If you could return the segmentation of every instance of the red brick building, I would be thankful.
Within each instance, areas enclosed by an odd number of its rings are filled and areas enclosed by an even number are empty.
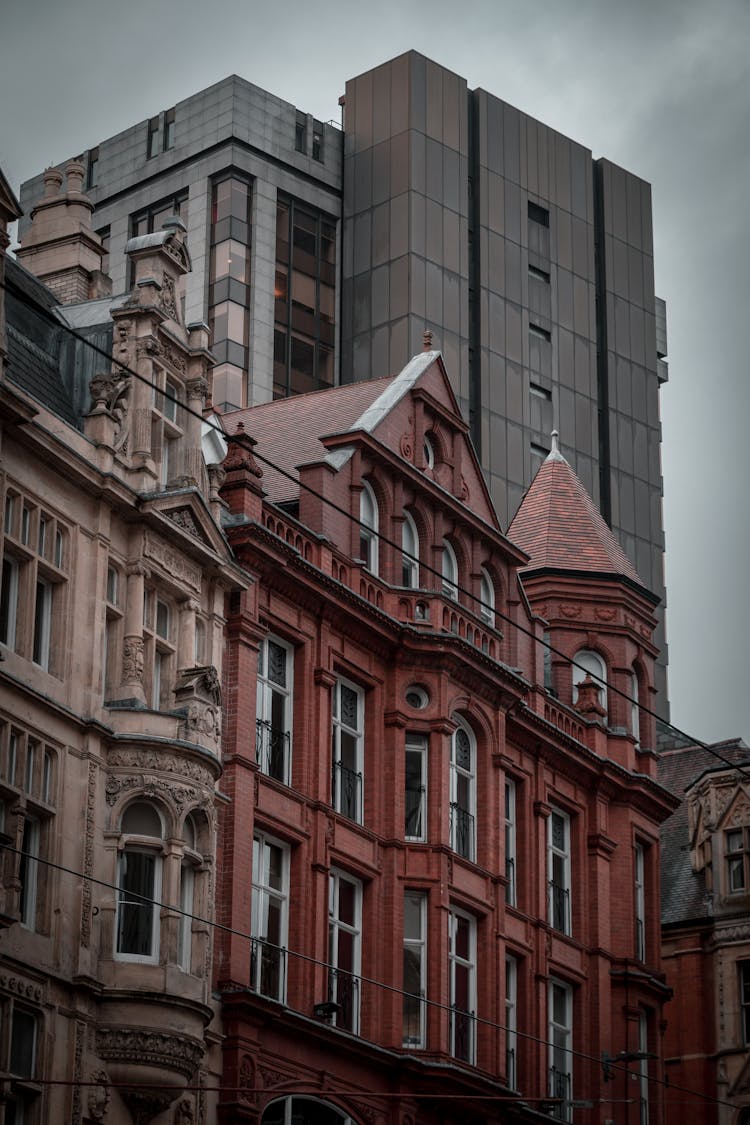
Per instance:
[[[224,1087],[218,1111],[222,1122],[402,1122],[571,1120],[588,1122],[662,1122],[662,1008],[667,992],[659,964],[658,826],[675,804],[656,779],[653,720],[644,707],[653,693],[653,602],[565,460],[554,449],[537,476],[506,538],[498,523],[438,352],[425,351],[397,376],[270,403],[225,418],[233,440],[224,467],[225,532],[253,584],[229,603],[225,673],[225,754],[217,897],[216,977],[223,1008]]]

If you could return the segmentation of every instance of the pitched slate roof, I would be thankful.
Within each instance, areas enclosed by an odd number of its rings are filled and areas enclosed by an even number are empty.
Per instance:
[[[508,529],[508,536],[530,556],[529,569],[551,568],[560,570],[624,576],[643,588],[644,584],[572,468],[559,451],[554,433],[552,450],[539,469]]]
[[[296,499],[299,494],[297,467],[326,461],[335,469],[340,468],[351,452],[350,448],[328,451],[320,438],[358,431],[372,432],[395,404],[406,394],[438,356],[439,352],[429,351],[415,356],[397,376],[350,384],[300,395],[225,414],[222,421],[228,434],[234,433],[239,423],[243,424],[246,433],[257,443],[255,449],[263,473],[262,484],[271,502],[280,503]]]
[[[675,812],[661,825],[661,912],[663,925],[682,921],[707,919],[711,917],[711,897],[707,890],[703,871],[695,872],[691,865],[687,802],[684,798],[686,789],[706,771],[721,771],[727,768],[717,755],[732,762],[750,764],[750,750],[738,739],[728,743],[718,743],[711,747],[691,745],[665,751],[658,757],[658,781],[682,800]]]

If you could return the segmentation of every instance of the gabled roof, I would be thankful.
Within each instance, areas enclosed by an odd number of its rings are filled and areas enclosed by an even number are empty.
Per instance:
[[[622,576],[644,588],[643,582],[572,468],[559,451],[555,431],[552,450],[539,469],[508,529],[508,536],[530,556],[528,570],[549,569]]]
[[[327,462],[335,469],[341,468],[351,454],[353,447],[343,446],[329,452],[322,438],[362,432],[372,433],[392,408],[415,384],[423,373],[439,356],[440,352],[428,351],[415,356],[398,375],[371,381],[350,384],[282,399],[225,415],[224,422],[227,432],[234,433],[240,421],[257,444],[255,449],[263,474],[263,487],[272,502],[279,503],[297,498],[299,493],[297,468],[304,465]]]

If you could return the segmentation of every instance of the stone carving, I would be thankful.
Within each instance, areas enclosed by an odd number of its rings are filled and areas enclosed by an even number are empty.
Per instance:
[[[239,422],[234,433],[225,435],[228,447],[223,463],[224,470],[228,472],[243,469],[249,473],[258,477],[262,477],[262,471],[255,460],[252,450],[257,443],[245,432],[244,424]]]
[[[196,539],[204,544],[207,540],[201,529],[196,522],[192,510],[188,507],[183,507],[165,512],[165,515],[174,523]]]
[[[91,876],[93,869],[94,831],[96,787],[96,766],[90,761],[88,771],[84,855],[84,865],[81,901],[81,945],[86,948],[90,946],[91,928],[91,913],[92,891]]]
[[[238,1083],[241,1099],[247,1102],[253,1101],[255,1082],[255,1067],[253,1059],[250,1055],[245,1054],[242,1058],[239,1069]]]
[[[163,752],[151,749],[113,749],[108,754],[107,760],[110,767],[158,771],[168,773],[177,773],[192,780],[208,789],[213,790],[214,780],[213,775],[209,769],[197,762],[194,762],[168,752]]]
[[[178,320],[178,313],[174,278],[165,271],[162,274],[162,283],[161,292],[159,300],[159,306],[167,316],[176,321]]]
[[[173,580],[186,583],[199,595],[201,587],[201,569],[191,564],[184,556],[166,543],[150,534],[147,534],[144,544],[144,554],[159,564]]]
[[[208,393],[208,382],[206,378],[202,377],[198,377],[190,380],[186,383],[186,390],[189,398],[197,398],[205,400]]]
[[[74,1065],[73,1069],[74,1081],[72,1103],[72,1125],[79,1125],[82,1117],[81,1094],[82,1060],[85,1035],[85,1024],[80,1020],[76,1020],[75,1028]]]
[[[186,357],[170,346],[159,341],[153,337],[138,341],[135,354],[139,357],[146,357],[152,359],[157,359],[176,372],[184,373],[186,369]]]
[[[25,999],[32,1000],[38,1003],[42,1002],[44,998],[44,992],[43,987],[39,984],[28,980],[14,974],[10,974],[6,972],[0,972],[0,989],[14,994]]]
[[[180,1100],[175,1107],[173,1119],[175,1125],[194,1125],[194,1120],[193,1107],[189,1098],[185,1097]]]
[[[142,636],[130,636],[125,638],[123,647],[122,670],[123,668],[122,683],[142,686],[144,669],[144,644]]]
[[[105,789],[107,805],[113,806],[123,790],[136,789],[146,797],[160,797],[165,800],[181,814],[186,808],[195,806],[204,807],[211,800],[208,796],[195,788],[177,784],[165,779],[140,774],[117,777],[108,776]]]
[[[410,432],[405,432],[401,437],[399,446],[401,454],[405,460],[412,461],[414,454],[414,448],[413,437]]]
[[[560,613],[565,617],[569,619],[576,618],[581,615],[581,606],[573,603],[561,603],[559,607]]]
[[[178,706],[186,707],[186,717],[180,728],[180,737],[188,741],[203,741],[207,739],[212,743],[219,743],[221,736],[221,688],[218,675],[214,666],[198,666],[183,671],[180,682],[175,690],[175,698]]]
[[[111,1096],[108,1086],[108,1078],[105,1070],[100,1070],[90,1075],[90,1082],[97,1084],[90,1088],[88,1099],[88,1116],[99,1122],[105,1117]]]
[[[614,608],[597,606],[594,610],[594,614],[597,620],[604,622],[611,622],[615,620],[617,612]]]
[[[464,477],[462,475],[461,479],[459,492],[459,496],[463,503],[467,503],[470,498],[470,491],[467,483]]]
[[[203,1058],[204,1046],[201,1042],[188,1036],[160,1031],[150,1031],[140,1028],[114,1027],[99,1026],[96,1032],[96,1051],[101,1058],[152,1066],[178,1072],[187,1079],[191,1077]],[[169,1102],[173,1098],[170,1091]]]

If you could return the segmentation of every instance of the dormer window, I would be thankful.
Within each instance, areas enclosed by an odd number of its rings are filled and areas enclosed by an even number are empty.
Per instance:
[[[574,707],[578,699],[578,685],[584,681],[588,675],[592,678],[599,688],[599,702],[606,712],[607,706],[607,677],[606,666],[601,656],[596,652],[589,650],[579,650],[573,658],[572,675],[572,700]]]
[[[424,468],[434,469],[435,463],[435,453],[433,444],[429,435],[424,435],[423,448]]]
[[[494,585],[488,571],[482,566],[480,578],[480,598],[479,615],[484,623],[491,627],[495,626],[495,596]]]
[[[732,894],[740,894],[747,893],[750,888],[750,826],[728,830],[725,834],[725,852],[727,868],[727,893]]]
[[[419,586],[419,540],[416,525],[413,518],[409,513],[405,512],[402,527],[402,585],[413,590]]]
[[[360,498],[360,557],[365,568],[375,575],[378,575],[378,507],[374,493],[369,483],[363,480]]]

